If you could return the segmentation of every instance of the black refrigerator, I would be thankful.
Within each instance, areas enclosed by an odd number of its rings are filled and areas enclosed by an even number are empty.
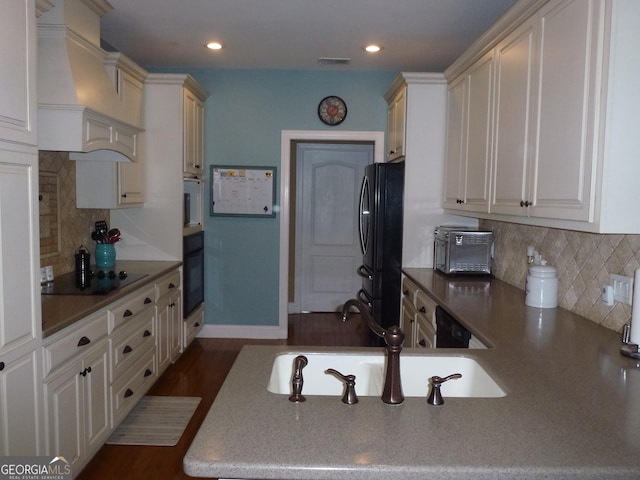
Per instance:
[[[358,269],[358,274],[362,279],[362,286],[357,298],[370,308],[374,320],[384,328],[400,324],[401,278],[403,231],[404,162],[398,163],[375,163],[366,167],[360,194],[359,220],[360,243],[363,256],[362,264]],[[374,339],[373,344],[380,344],[380,340]]]

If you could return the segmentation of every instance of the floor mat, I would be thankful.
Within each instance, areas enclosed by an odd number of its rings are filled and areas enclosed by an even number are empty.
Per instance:
[[[162,446],[173,446],[177,444],[192,416],[201,400],[199,397],[146,396],[144,396],[113,433],[105,443],[115,445],[139,445]]]

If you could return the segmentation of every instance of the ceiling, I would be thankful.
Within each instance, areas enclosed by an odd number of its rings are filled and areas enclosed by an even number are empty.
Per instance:
[[[115,8],[102,18],[101,33],[103,40],[144,67],[219,68],[229,69],[356,70],[441,72],[445,70],[461,53],[513,4],[516,0],[107,0]],[[319,65],[318,57],[351,58],[350,65]],[[383,45],[383,51],[374,55],[365,53],[363,47],[371,42]],[[225,47],[216,53],[204,47],[205,43],[218,40]]]

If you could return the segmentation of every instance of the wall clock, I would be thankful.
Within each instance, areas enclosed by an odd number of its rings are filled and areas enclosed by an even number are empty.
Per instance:
[[[344,101],[340,97],[334,96],[328,96],[321,100],[318,106],[318,115],[321,121],[327,125],[332,126],[336,126],[343,122],[347,114],[347,107]]]

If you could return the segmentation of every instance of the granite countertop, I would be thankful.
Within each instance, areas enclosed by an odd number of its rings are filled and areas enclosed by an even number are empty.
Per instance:
[[[568,479],[640,479],[640,362],[620,355],[620,335],[563,309],[540,309],[524,306],[525,292],[495,279],[451,279],[427,269],[407,269],[405,273],[491,348],[484,350],[404,350],[402,355],[463,355],[476,359],[508,394],[500,398],[446,398],[443,407],[431,407],[424,398],[407,398],[401,406],[388,406],[376,397],[361,397],[358,405],[343,405],[338,397],[307,396],[306,403],[291,404],[285,396],[266,391],[273,359],[282,352],[350,351],[371,352],[371,349],[335,348],[328,349],[278,346],[246,346],[240,353],[184,459],[184,471],[191,476],[225,478],[280,479],[469,479]]]
[[[182,265],[182,261],[117,261],[114,271],[124,270],[130,273],[136,273],[145,274],[146,276],[126,286],[113,291],[105,295],[41,295],[43,337],[47,337],[83,318],[103,308],[140,288],[152,283],[159,278]]]

